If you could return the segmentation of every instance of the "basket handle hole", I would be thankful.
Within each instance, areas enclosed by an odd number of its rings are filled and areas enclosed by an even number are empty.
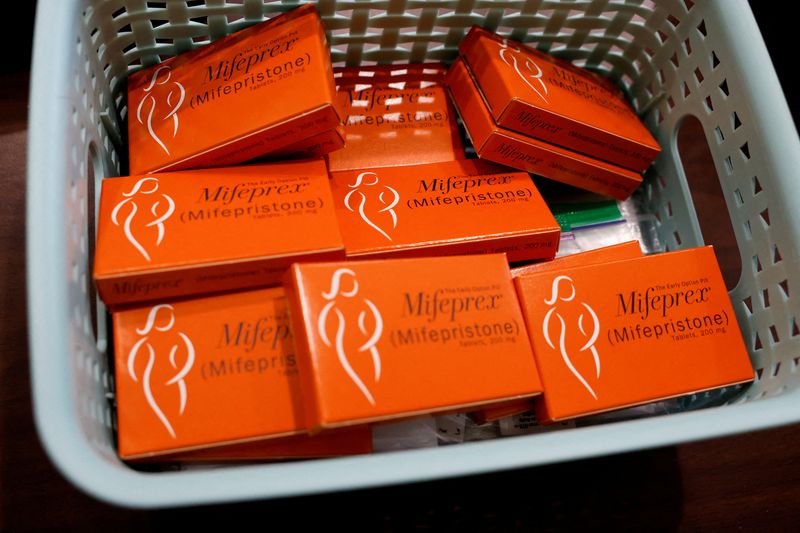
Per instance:
[[[726,286],[730,291],[737,285],[741,277],[742,267],[741,255],[738,248],[727,204],[715,166],[708,139],[703,130],[702,124],[695,116],[687,115],[679,124],[677,132],[677,143],[679,156],[692,198],[705,243],[714,246]]]

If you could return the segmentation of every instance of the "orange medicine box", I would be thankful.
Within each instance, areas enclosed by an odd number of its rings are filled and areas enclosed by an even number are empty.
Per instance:
[[[312,5],[304,6],[133,74],[128,78],[128,125],[131,174],[232,165],[274,152],[312,137],[317,138],[335,130],[344,119],[337,105],[328,45],[321,20]],[[327,142],[323,147],[330,150],[340,147],[342,142]]]
[[[459,47],[460,53],[474,77],[492,115],[499,126],[642,173],[652,162],[661,150],[658,144],[628,103],[619,88],[608,80],[594,73],[548,55],[518,42],[509,40],[474,26]]]
[[[563,269],[635,258],[643,256],[638,241],[630,241],[609,246],[558,258],[551,261],[545,261],[510,269],[513,278],[525,275],[546,272],[557,272]],[[471,415],[480,423],[485,423],[532,410],[534,406],[534,400],[528,399],[502,403],[487,406]]]
[[[542,401],[537,403],[537,417],[543,421],[557,421],[650,402],[753,380],[754,374],[712,247],[704,247],[626,260],[520,276],[515,281],[545,391]]]
[[[101,298],[110,306],[187,295],[278,284],[286,268],[294,261],[334,260],[344,258],[344,250],[333,207],[325,161],[319,160],[200,170],[105,179],[102,184],[94,275]]]
[[[311,427],[329,428],[478,406],[487,403],[533,396],[541,392],[541,386],[504,255],[500,254],[293,265],[286,280],[300,369]]]
[[[443,85],[445,68],[438,64],[363,67],[347,67],[335,70],[339,99],[346,116],[345,130],[346,146],[328,155],[328,163],[330,171],[349,170],[438,162],[464,158],[456,116]]]
[[[130,459],[191,450],[214,445],[304,433],[306,429],[300,381],[290,326],[287,302],[283,288],[265,289],[130,308],[113,314],[116,383],[120,457]]]
[[[413,166],[338,172],[331,173],[331,186],[347,256],[354,258],[465,254],[470,253],[507,253],[509,260],[552,259],[557,252],[560,234],[559,226],[527,173],[512,171],[508,168],[473,159]]]
[[[466,129],[479,157],[594,192],[619,199],[626,199],[642,183],[642,176],[632,171],[498,126],[491,115],[468,69],[462,59],[457,59],[449,69],[446,82],[456,108],[464,122]]]

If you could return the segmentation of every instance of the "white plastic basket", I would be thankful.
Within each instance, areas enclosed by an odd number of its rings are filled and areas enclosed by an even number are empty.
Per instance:
[[[698,118],[708,139],[741,254],[743,276],[731,295],[759,379],[731,405],[660,417],[494,441],[370,456],[184,472],[141,473],[118,461],[113,443],[113,385],[106,353],[108,346],[104,311],[93,295],[90,264],[100,176],[119,174],[125,113],[124,79],[131,70],[194,47],[298,5],[294,1],[225,0],[149,2],[142,0],[39,0],[36,26],[29,129],[27,216],[29,313],[33,398],[38,429],[48,453],[66,477],[97,498],[131,507],[154,507],[258,499],[407,482],[555,462],[748,431],[800,420],[800,315],[798,255],[800,142],[762,40],[746,0],[582,0],[578,1],[396,0],[377,1],[323,0],[318,5],[330,34],[334,61],[356,64],[450,60],[469,26],[476,23],[610,75],[624,86],[665,150],[644,183],[648,207],[659,216],[659,235],[669,248],[691,247],[704,243],[676,147],[676,131],[687,114]]]

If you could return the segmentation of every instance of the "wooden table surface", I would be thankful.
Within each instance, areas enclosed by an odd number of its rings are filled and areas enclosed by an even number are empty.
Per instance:
[[[276,527],[288,520],[327,528],[338,523],[350,530],[403,530],[413,528],[433,531],[458,529],[494,531],[604,527],[628,530],[797,530],[800,517],[800,425],[691,444],[497,474],[364,491],[265,502],[159,511],[142,511],[116,508],[95,500],[72,487],[52,466],[39,444],[32,419],[27,356],[24,217],[27,74],[0,76],[0,248],[4,252],[0,267],[0,443],[0,530],[92,530],[109,527],[116,531],[176,529],[199,524],[226,526],[243,520],[264,528]],[[710,170],[701,163],[691,172],[703,178]]]

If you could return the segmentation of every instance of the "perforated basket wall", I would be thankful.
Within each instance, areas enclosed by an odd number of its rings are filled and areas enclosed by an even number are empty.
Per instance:
[[[33,392],[38,428],[50,455],[66,476],[95,496],[128,506],[164,506],[299,494],[502,469],[660,445],[800,420],[797,398],[800,355],[798,245],[799,212],[794,178],[800,165],[800,143],[756,25],[745,1],[545,1],[427,0],[343,1],[322,0],[317,5],[328,29],[334,62],[348,65],[452,60],[466,31],[474,23],[603,73],[620,83],[665,150],[643,185],[647,207],[658,216],[660,236],[670,249],[697,246],[703,241],[676,146],[676,130],[688,114],[698,118],[708,139],[725,198],[736,235],[743,266],[742,278],[730,294],[759,379],[733,405],[671,416],[477,444],[368,457],[222,469],[211,472],[138,473],[118,461],[113,446],[113,392],[104,309],[94,296],[90,275],[100,177],[119,174],[126,112],[125,77],[130,73],[297,6],[299,2],[248,0],[171,1],[111,0],[93,2],[40,0],[36,28],[29,144],[28,237],[29,298]]]

